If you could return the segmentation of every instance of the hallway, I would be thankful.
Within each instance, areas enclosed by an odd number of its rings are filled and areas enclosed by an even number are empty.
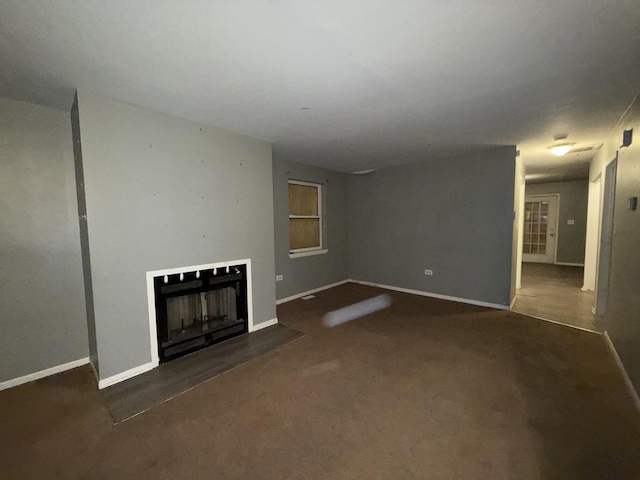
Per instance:
[[[581,290],[584,269],[579,267],[531,263],[522,263],[522,288],[517,291],[516,300],[513,311],[523,314],[554,321],[594,331],[602,332],[601,320],[592,313],[594,298],[593,292],[586,292]]]

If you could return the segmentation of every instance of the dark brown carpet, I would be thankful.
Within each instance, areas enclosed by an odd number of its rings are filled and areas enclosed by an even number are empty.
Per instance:
[[[104,397],[115,423],[119,423],[142,413],[236,367],[256,358],[297,338],[303,334],[280,324],[278,324],[247,335],[239,336],[164,364],[148,372],[117,384],[102,391]]]
[[[308,335],[266,354],[122,424],[114,426],[87,367],[0,393],[0,467],[2,479],[82,478],[101,479],[513,479],[640,479],[640,418],[601,336],[513,314],[393,292],[394,305],[389,309],[329,330],[320,325],[322,313],[379,294],[380,290],[350,283],[318,294],[314,300],[285,303],[277,310],[281,322]]]

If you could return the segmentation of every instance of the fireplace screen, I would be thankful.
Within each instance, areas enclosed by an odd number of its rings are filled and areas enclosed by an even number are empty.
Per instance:
[[[194,350],[242,333],[247,332],[246,288],[244,266],[234,268],[229,272],[194,272],[190,275],[184,273],[182,279],[156,278],[156,298],[159,350],[161,360],[166,361]]]

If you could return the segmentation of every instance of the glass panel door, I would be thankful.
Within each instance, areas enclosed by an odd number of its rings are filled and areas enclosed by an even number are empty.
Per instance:
[[[527,197],[525,201],[524,216],[523,247],[523,261],[527,262],[550,263],[554,263],[556,222],[558,200],[556,196],[551,196],[547,197]]]

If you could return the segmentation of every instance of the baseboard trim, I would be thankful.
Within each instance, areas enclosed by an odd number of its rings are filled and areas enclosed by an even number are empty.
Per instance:
[[[636,389],[631,381],[629,376],[613,343],[607,331],[605,331],[604,334],[605,341],[616,363],[631,396],[638,412],[640,413],[640,398]]]
[[[584,267],[584,263],[579,263],[561,262],[555,262],[555,265],[568,266]]]
[[[513,310],[513,308],[517,299],[517,295],[514,295],[514,297],[511,302],[509,306],[509,310]]]
[[[102,379],[98,381],[98,387],[100,390],[106,388],[115,384],[136,376],[146,372],[156,367],[158,365],[154,362],[148,362],[148,363],[135,367],[112,376]]]
[[[445,295],[422,291],[387,285],[372,282],[350,279],[349,282],[386,289],[406,293],[423,296],[473,305],[478,306],[503,310],[509,310],[509,305],[504,305],[480,301],[464,298]]]
[[[70,362],[32,373],[9,380],[0,382],[0,391],[37,380],[85,365],[89,363],[89,357],[85,357]]]
[[[147,372],[158,366],[158,363],[152,361],[147,363],[130,369],[98,381],[98,387],[100,390]],[[277,317],[267,321],[254,325],[250,333],[272,326],[278,323]]]
[[[271,319],[264,322],[262,322],[253,326],[253,329],[251,333],[255,332],[262,329],[272,326],[278,323],[278,317]]]
[[[350,280],[346,279],[341,281],[320,287],[313,289],[291,296],[278,300],[276,300],[276,305],[279,305],[302,297],[308,295],[312,294],[328,289],[344,284],[349,282]]]

